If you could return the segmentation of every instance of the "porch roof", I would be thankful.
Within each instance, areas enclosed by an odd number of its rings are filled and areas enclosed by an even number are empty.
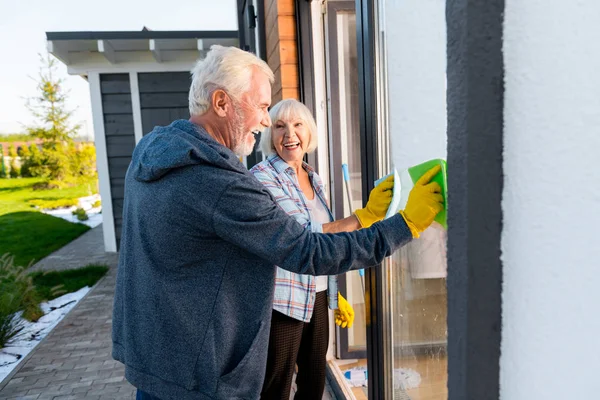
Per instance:
[[[105,72],[119,70],[155,70],[159,71],[180,70],[190,67],[197,59],[201,57],[215,44],[226,46],[238,46],[238,31],[154,31],[145,29],[141,31],[92,31],[70,32],[46,32],[48,51],[66,65],[70,74],[86,75],[90,71]]]

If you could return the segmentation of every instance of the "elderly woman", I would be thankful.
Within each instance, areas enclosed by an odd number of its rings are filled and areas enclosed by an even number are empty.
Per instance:
[[[343,327],[351,327],[354,317],[354,311],[347,301],[338,293],[337,277],[301,275],[277,268],[275,293],[269,343],[266,376],[261,395],[263,399],[289,399],[295,365],[298,364],[297,387],[295,399],[321,399],[324,391],[327,347],[329,339],[328,307],[335,310],[336,323]],[[347,218],[334,221],[326,200],[322,181],[312,168],[302,160],[305,155],[315,150],[317,143],[315,120],[306,106],[292,98],[277,103],[270,111],[272,126],[263,133],[260,146],[267,159],[253,167],[251,171],[255,176],[271,193],[280,207],[304,226],[314,232],[331,233],[356,230],[383,219],[391,200],[393,180],[389,179],[373,189],[366,207]]]

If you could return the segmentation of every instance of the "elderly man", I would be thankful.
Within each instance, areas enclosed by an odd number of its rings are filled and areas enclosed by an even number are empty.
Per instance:
[[[429,225],[442,206],[438,187],[424,181],[415,187],[404,213],[353,233],[325,234],[310,232],[279,208],[267,190],[247,170],[237,157],[252,152],[256,133],[271,125],[268,111],[274,74],[262,60],[238,49],[213,46],[206,58],[195,66],[189,97],[191,120],[179,120],[166,127],[157,127],[137,144],[126,178],[122,236],[113,317],[113,357],[125,364],[126,377],[138,390],[138,399],[258,399],[264,378],[276,265],[296,273],[318,275],[331,275],[375,265]],[[391,191],[375,188],[365,209],[361,210],[361,218],[372,223],[382,219],[391,198]]]

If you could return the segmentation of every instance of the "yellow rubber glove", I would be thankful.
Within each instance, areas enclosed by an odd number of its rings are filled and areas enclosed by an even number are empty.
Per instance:
[[[335,319],[335,323],[339,326],[343,328],[348,328],[352,327],[354,319],[354,311],[352,307],[342,295],[338,291],[338,308],[334,312]]]
[[[433,221],[436,216],[443,208],[443,198],[439,184],[435,182],[430,182],[433,177],[440,171],[441,167],[438,165],[427,172],[417,181],[409,194],[408,200],[405,209],[399,212],[404,218],[411,231],[414,238],[418,238],[420,233],[426,229]]]
[[[394,183],[394,177],[393,174],[378,185],[370,192],[369,199],[365,207],[355,211],[355,215],[363,228],[367,228],[376,222],[380,221],[384,218],[386,214],[392,199]]]

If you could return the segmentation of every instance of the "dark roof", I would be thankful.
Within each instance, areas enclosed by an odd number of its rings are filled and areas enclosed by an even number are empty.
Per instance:
[[[157,31],[147,30],[145,31],[91,31],[69,32],[46,32],[47,40],[102,40],[125,39],[217,39],[238,38],[238,31]]]

